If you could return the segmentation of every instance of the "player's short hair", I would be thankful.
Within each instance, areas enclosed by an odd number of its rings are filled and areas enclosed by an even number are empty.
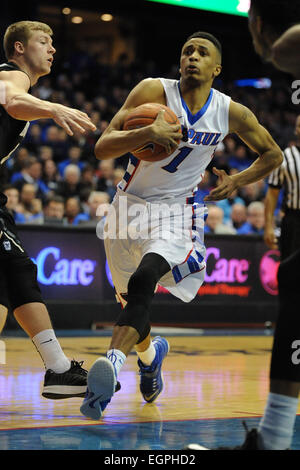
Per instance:
[[[251,0],[250,10],[254,9],[255,15],[260,16],[262,20],[263,26],[267,26],[279,35],[280,35],[292,26],[300,22],[300,0],[295,0],[288,2],[285,0]]]
[[[9,59],[13,57],[15,50],[15,42],[19,41],[26,45],[28,41],[31,36],[33,31],[41,31],[52,36],[53,32],[51,28],[46,24],[41,22],[33,21],[22,21],[11,24],[7,29],[4,35],[3,44],[4,51],[7,59]]]
[[[220,42],[215,36],[210,33],[206,32],[199,31],[194,33],[187,38],[186,42],[194,38],[203,38],[208,40],[213,43],[220,55],[220,58],[222,58],[222,47]]]

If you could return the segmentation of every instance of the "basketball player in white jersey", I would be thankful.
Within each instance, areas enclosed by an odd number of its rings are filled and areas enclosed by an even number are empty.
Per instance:
[[[161,370],[162,362],[170,347],[164,338],[157,337],[152,341],[150,337],[149,308],[158,282],[174,295],[186,302],[193,299],[204,280],[205,264],[205,248],[203,242],[203,226],[206,213],[205,205],[199,201],[194,190],[201,180],[218,144],[229,133],[235,132],[250,147],[258,153],[258,157],[248,169],[234,176],[229,176],[222,170],[213,169],[218,178],[218,186],[204,199],[214,201],[226,198],[237,188],[262,179],[282,163],[282,152],[265,128],[262,127],[249,109],[233,101],[227,96],[212,88],[213,81],[221,72],[221,45],[215,37],[208,33],[198,32],[189,37],[183,46],[180,59],[181,80],[159,79],[147,79],[142,81],[132,90],[124,104],[96,144],[95,153],[99,160],[115,158],[151,142],[163,145],[170,155],[161,162],[148,162],[131,158],[107,218],[106,225],[108,232],[114,215],[124,216],[121,206],[125,197],[128,209],[127,225],[134,221],[130,215],[130,210],[136,204],[145,209],[141,218],[141,232],[147,227],[147,213],[160,206],[170,207],[176,203],[181,208],[185,218],[190,219],[190,225],[182,229],[181,237],[174,239],[172,231],[168,232],[166,220],[162,217],[157,224],[151,222],[149,237],[123,237],[122,225],[115,238],[105,237],[105,249],[117,296],[123,307],[121,314],[114,328],[107,357],[98,359],[93,365],[88,375],[88,387],[86,396],[81,407],[82,414],[98,420],[115,390],[118,374],[127,356],[134,346],[139,358],[138,363],[141,377],[140,390],[146,402],[153,402],[162,391],[163,385]],[[167,124],[161,111],[153,124],[143,128],[127,131],[122,130],[124,121],[129,112],[139,105],[149,102],[161,103],[171,108],[179,119],[181,126]],[[178,235],[182,213],[175,211],[172,215]],[[159,227],[167,237],[157,236]]]

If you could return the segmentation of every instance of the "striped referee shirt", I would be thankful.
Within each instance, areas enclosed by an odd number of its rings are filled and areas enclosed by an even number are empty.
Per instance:
[[[283,209],[287,209],[300,210],[300,147],[296,146],[292,146],[285,149],[283,153],[284,159],[280,167],[276,168],[269,176],[268,181],[269,186],[275,188],[284,189]]]

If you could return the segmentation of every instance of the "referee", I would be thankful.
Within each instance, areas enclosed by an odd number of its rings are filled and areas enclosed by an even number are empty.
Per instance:
[[[281,235],[279,241],[279,247],[281,254],[281,260],[285,259],[300,248],[300,115],[296,118],[295,129],[295,133],[297,137],[297,144],[286,148],[284,151],[284,160],[281,166],[274,170],[270,175],[268,179],[268,183],[269,187],[266,195],[265,204],[265,225],[264,240],[267,246],[272,249],[278,248],[277,241],[274,230],[274,212],[277,204],[280,191],[283,187],[284,195],[282,208],[284,216],[281,222]]]

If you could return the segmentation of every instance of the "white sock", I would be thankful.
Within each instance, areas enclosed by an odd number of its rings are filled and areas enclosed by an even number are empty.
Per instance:
[[[65,355],[52,329],[48,329],[42,331],[33,337],[32,340],[43,361],[45,365],[46,370],[51,369],[57,373],[62,373],[70,369],[71,363],[69,359]]]
[[[126,359],[126,358],[125,354],[121,351],[117,349],[112,349],[108,351],[106,355],[108,359],[112,362],[113,366],[114,366],[115,372],[116,377],[117,377]]]
[[[154,359],[156,354],[156,350],[155,349],[152,341],[151,341],[149,346],[146,350],[142,352],[136,351],[139,358],[142,362],[144,365],[149,366],[151,365]]]
[[[259,444],[263,449],[278,450],[284,450],[290,448],[293,436],[294,425],[298,406],[298,398],[290,397],[285,395],[270,393],[269,394],[263,418],[261,420],[258,428],[259,438]]]

